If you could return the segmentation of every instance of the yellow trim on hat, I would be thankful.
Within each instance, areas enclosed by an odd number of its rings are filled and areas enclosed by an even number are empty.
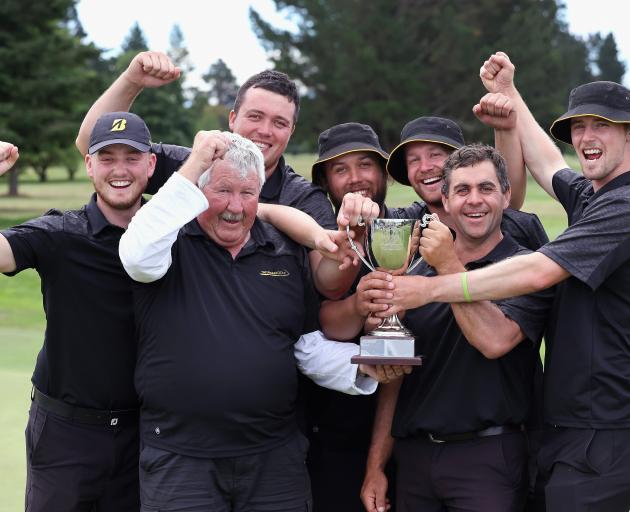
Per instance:
[[[386,167],[387,171],[391,174],[389,170],[389,163],[391,160],[393,154],[400,148],[405,145],[409,143],[416,142],[428,142],[447,146],[452,148],[455,150],[459,149],[458,147],[446,142],[429,139],[409,139],[399,144],[390,152]],[[406,161],[405,164],[406,167]]]
[[[358,148],[343,152],[321,160],[317,160],[312,167],[321,163],[323,163],[338,157],[348,154],[356,152],[370,152],[375,153],[385,160],[388,160],[388,157],[383,156],[380,152],[372,148]],[[388,153],[384,152],[386,155]]]
[[[554,127],[559,123],[572,119],[580,117],[596,117],[610,122],[616,124],[630,124],[630,120],[626,121],[616,121],[601,115],[597,114],[592,114],[587,113],[583,114],[577,114],[560,118],[554,121],[551,126],[549,130],[550,134],[557,140],[564,143],[572,146],[572,143],[561,139],[556,136],[553,132]]]

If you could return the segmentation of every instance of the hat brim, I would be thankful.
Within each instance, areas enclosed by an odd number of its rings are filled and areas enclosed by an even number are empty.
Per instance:
[[[414,136],[403,141],[391,151],[390,156],[387,162],[386,167],[387,171],[394,180],[406,186],[411,186],[408,176],[405,154],[403,149],[405,145],[415,142],[427,142],[434,143],[450,147],[454,150],[458,149],[463,146],[461,143],[448,137],[442,137],[433,135],[420,135]]]
[[[135,141],[127,139],[111,139],[109,140],[100,142],[93,145],[89,147],[88,152],[89,154],[93,154],[103,148],[112,145],[117,144],[121,144],[129,146],[134,148],[141,152],[145,153],[150,151],[151,147],[150,145],[145,144]]]
[[[624,123],[630,123],[630,113],[614,109],[607,109],[601,105],[593,104],[585,104],[570,110],[555,121],[553,123],[550,128],[551,135],[556,139],[567,144],[572,145],[570,125],[571,119],[586,116],[592,116],[604,119],[610,122],[619,124]]]
[[[352,143],[348,143],[339,146],[321,155],[312,166],[311,173],[311,179],[314,184],[324,189],[325,181],[323,169],[324,167],[322,164],[335,158],[348,154],[356,152],[368,152],[375,153],[381,158],[384,165],[387,163],[389,156],[385,151],[374,146],[370,146],[362,144]]]

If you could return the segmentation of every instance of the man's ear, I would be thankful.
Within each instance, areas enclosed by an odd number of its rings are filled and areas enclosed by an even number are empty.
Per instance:
[[[93,155],[88,154],[87,152],[84,156],[84,160],[87,174],[92,180],[93,176],[92,163],[92,159]]]

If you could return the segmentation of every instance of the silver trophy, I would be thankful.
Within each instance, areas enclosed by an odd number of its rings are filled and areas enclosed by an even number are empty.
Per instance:
[[[366,236],[364,247],[366,256],[362,256],[348,232],[349,244],[369,270],[381,270],[396,275],[402,275],[411,272],[422,260],[419,254],[420,229],[426,226],[434,218],[427,213],[421,220],[403,219],[373,219],[367,223]],[[416,356],[413,333],[401,324],[397,314],[384,319],[377,328],[360,338],[360,354],[352,358],[352,363],[401,365],[411,365],[416,366],[422,364],[422,356]]]

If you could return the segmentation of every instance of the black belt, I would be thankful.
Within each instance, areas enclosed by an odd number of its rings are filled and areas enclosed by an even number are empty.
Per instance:
[[[38,389],[33,388],[31,399],[45,410],[53,413],[77,423],[117,427],[129,425],[138,423],[138,409],[112,410],[100,410],[84,408],[70,405],[64,402],[50,397],[42,393]]]
[[[431,442],[438,443],[464,441],[510,433],[522,432],[524,427],[517,425],[505,425],[503,426],[494,426],[478,431],[443,435],[426,432],[422,433],[420,437],[427,437]]]

